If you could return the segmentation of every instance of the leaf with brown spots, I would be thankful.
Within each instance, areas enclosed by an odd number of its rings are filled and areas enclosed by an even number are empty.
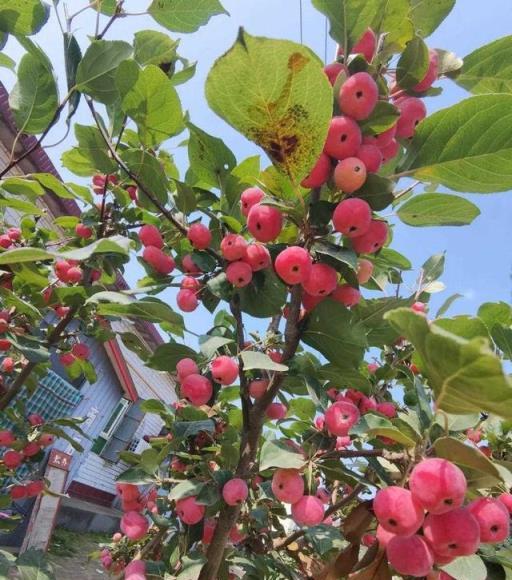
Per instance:
[[[206,95],[211,108],[220,116],[241,133],[264,149],[276,167],[287,175],[296,184],[308,174],[322,151],[332,113],[332,89],[322,69],[322,63],[308,48],[286,40],[277,40],[251,36],[241,29],[236,42],[228,52],[217,60],[209,74],[206,85]]]

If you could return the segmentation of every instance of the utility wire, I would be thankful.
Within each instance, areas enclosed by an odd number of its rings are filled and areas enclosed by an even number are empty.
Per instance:
[[[300,23],[299,21],[300,31],[300,43],[303,44],[303,13],[302,0],[299,0],[299,17]]]

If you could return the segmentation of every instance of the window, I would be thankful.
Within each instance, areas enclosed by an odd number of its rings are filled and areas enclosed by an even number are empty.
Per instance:
[[[121,398],[108,420],[99,436],[96,439],[91,450],[95,453],[100,454],[111,438],[114,432],[122,420],[128,407],[130,406],[131,402],[125,398]]]

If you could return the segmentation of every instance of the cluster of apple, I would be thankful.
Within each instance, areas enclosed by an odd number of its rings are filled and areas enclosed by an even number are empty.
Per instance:
[[[60,354],[59,359],[60,363],[65,367],[70,367],[77,359],[82,360],[88,360],[90,353],[90,349],[85,343],[77,342],[72,345],[72,346],[70,351],[66,352]]]
[[[481,544],[493,544],[506,541],[510,534],[510,512],[512,508],[512,495],[506,493],[497,498],[480,497],[463,506],[467,489],[466,478],[461,470],[447,459],[429,458],[423,460],[414,467],[409,478],[409,489],[396,486],[390,486],[379,491],[374,499],[373,506],[378,525],[375,538],[386,551],[389,562],[398,573],[409,576],[420,577],[428,576],[435,565],[446,565],[458,557],[474,554]]]
[[[0,247],[4,249],[8,249],[15,245],[20,240],[22,236],[22,232],[20,228],[16,227],[9,227],[4,233],[0,234]]]
[[[0,447],[5,448],[0,461],[0,465],[13,472],[25,462],[30,461],[38,455],[42,449],[49,447],[54,443],[55,437],[53,434],[44,432],[44,427],[45,421],[41,415],[34,413],[27,417],[28,426],[28,432],[17,438],[14,433],[9,429],[0,430]],[[45,488],[45,483],[42,479],[33,481],[25,481],[21,483],[16,483],[10,486],[9,491],[12,500],[18,500],[36,496],[43,492]]]
[[[119,183],[119,178],[114,174],[105,175],[99,174],[95,174],[92,179],[93,185],[93,190],[96,194],[100,195],[104,195],[108,190],[109,186],[117,186]],[[137,202],[137,187],[134,185],[129,185],[124,187],[124,188],[130,197],[133,202]]]
[[[10,330],[11,316],[11,312],[5,309],[0,311],[0,352],[5,352],[10,349],[12,344],[10,339],[3,336]],[[12,372],[14,365],[11,366],[9,361],[6,363],[7,367],[4,372]],[[5,362],[6,358],[3,359]],[[2,361],[2,366],[4,364]]]

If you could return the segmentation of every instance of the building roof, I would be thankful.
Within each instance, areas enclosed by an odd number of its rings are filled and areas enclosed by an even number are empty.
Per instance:
[[[19,165],[26,174],[35,172],[50,173],[61,180],[60,175],[49,157],[43,148],[37,144],[37,137],[22,134],[18,140],[16,150],[18,155],[29,149],[35,148]],[[9,106],[9,95],[4,85],[0,81],[0,115],[5,123],[0,123],[0,141],[5,143],[10,150],[14,143],[17,133],[14,117]],[[126,393],[132,398],[136,394],[131,376],[119,367],[121,352],[116,339],[105,344],[106,350]],[[73,200],[60,198],[49,190],[43,199],[51,212],[54,216],[66,215],[81,216],[81,210],[78,204]],[[156,327],[149,322],[142,320],[134,320],[133,324],[148,345],[153,349],[164,342]],[[115,286],[120,290],[128,289],[129,285],[119,273]]]

